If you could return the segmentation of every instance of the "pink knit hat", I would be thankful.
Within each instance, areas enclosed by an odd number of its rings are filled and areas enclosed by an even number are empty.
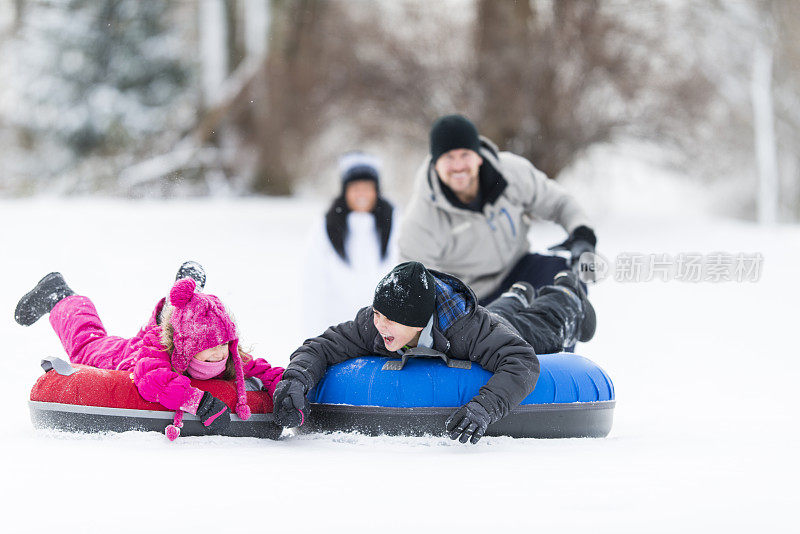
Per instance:
[[[184,278],[175,282],[169,294],[169,302],[175,307],[169,320],[173,330],[173,342],[174,348],[171,358],[171,363],[175,371],[181,373],[185,372],[192,357],[202,351],[228,342],[230,354],[234,361],[236,379],[237,401],[235,411],[238,417],[245,420],[251,417],[245,390],[242,362],[238,352],[238,336],[235,325],[217,296],[195,292],[196,282],[191,278]],[[174,418],[174,428],[167,427],[167,434],[171,440],[176,438],[182,425],[182,413],[179,409]]]

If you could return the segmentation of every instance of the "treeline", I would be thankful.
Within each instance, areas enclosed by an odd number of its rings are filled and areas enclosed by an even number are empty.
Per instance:
[[[608,2],[585,0],[478,0],[353,2],[342,0],[203,0],[196,2],[117,0],[16,0],[6,8],[0,52],[7,73],[0,112],[0,154],[5,170],[0,191],[7,196],[55,189],[67,193],[100,191],[133,196],[197,195],[217,192],[287,194],[330,175],[336,154],[357,147],[372,147],[395,167],[398,180],[407,181],[425,149],[427,130],[435,116],[456,111],[469,115],[499,146],[521,153],[554,178],[596,145],[634,140],[662,147],[666,162],[706,182],[735,190],[745,215],[769,208],[757,203],[760,178],[762,200],[774,197],[781,219],[800,216],[798,68],[800,7],[795,2],[754,0],[675,3],[666,1]]]

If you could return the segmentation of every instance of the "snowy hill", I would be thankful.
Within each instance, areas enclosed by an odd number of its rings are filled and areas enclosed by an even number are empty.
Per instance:
[[[285,436],[280,442],[218,437],[181,438],[172,444],[156,432],[87,436],[33,430],[28,416],[27,393],[40,372],[38,358],[63,352],[46,319],[27,329],[13,323],[12,312],[18,298],[49,271],[60,270],[75,290],[93,299],[110,333],[132,335],[147,318],[155,301],[168,289],[177,266],[187,258],[202,262],[208,273],[207,291],[219,295],[235,314],[245,344],[272,363],[287,364],[290,352],[310,334],[299,329],[299,275],[305,237],[323,205],[310,201],[261,199],[134,203],[106,200],[0,201],[0,248],[3,252],[0,328],[6,347],[0,378],[3,417],[0,501],[7,532],[100,532],[389,531],[603,532],[794,531],[798,474],[797,386],[800,375],[796,338],[798,291],[795,274],[800,257],[800,227],[764,227],[721,219],[680,219],[645,214],[604,216],[598,221],[599,251],[611,261],[622,253],[663,254],[761,253],[764,269],[758,282],[617,282],[612,277],[595,285],[590,294],[600,317],[597,338],[577,350],[603,367],[615,382],[617,398],[614,427],[607,439],[545,440],[486,438],[473,447],[438,438],[375,438],[351,435]],[[562,238],[560,228],[541,225],[531,231],[538,249]]]

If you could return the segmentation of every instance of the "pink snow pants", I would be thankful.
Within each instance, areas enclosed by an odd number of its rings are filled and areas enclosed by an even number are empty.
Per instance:
[[[92,302],[86,297],[74,295],[62,299],[52,310],[49,318],[51,325],[59,338],[72,363],[82,364],[104,369],[121,370],[131,370],[136,362],[134,356],[143,342],[139,337],[129,339],[108,335]]]

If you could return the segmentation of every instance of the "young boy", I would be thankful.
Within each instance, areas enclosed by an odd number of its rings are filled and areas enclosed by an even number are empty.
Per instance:
[[[354,320],[330,327],[320,336],[306,340],[293,354],[274,395],[276,421],[283,426],[294,427],[303,424],[307,392],[319,382],[328,366],[356,357],[370,355],[396,356],[422,347],[443,353],[451,358],[474,361],[494,374],[471,401],[454,412],[445,423],[450,438],[477,443],[489,425],[505,416],[533,391],[539,374],[539,363],[536,353],[558,352],[578,340],[584,342],[593,337],[596,323],[595,313],[575,275],[569,271],[558,273],[552,286],[542,287],[537,298],[531,284],[519,282],[486,307],[480,306],[473,291],[456,277],[427,269],[420,262],[406,262],[395,267],[376,287],[373,304],[360,310]]]

